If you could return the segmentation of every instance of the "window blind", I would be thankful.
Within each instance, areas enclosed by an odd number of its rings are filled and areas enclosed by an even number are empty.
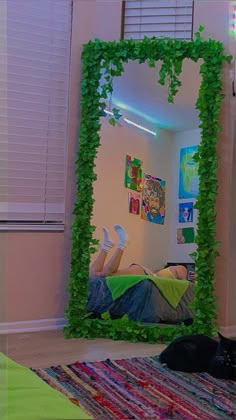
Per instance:
[[[140,40],[144,38],[144,36],[151,37],[168,37],[176,39],[191,40],[192,38],[193,14],[193,0],[143,0],[139,1],[131,0],[126,0],[124,8],[124,29],[123,31],[125,39],[133,39]]]
[[[0,222],[59,223],[64,223],[67,140],[70,48],[72,4],[70,0],[11,0],[6,2],[6,33],[0,32],[0,45],[4,42],[5,48],[0,48],[0,63],[4,63],[0,70],[1,86],[0,119]]]

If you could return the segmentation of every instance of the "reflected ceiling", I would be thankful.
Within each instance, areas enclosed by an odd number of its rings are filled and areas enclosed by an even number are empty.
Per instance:
[[[201,79],[199,72],[201,61],[195,63],[190,60],[184,60],[182,73],[180,78],[182,85],[178,94],[176,95],[174,104],[167,103],[167,86],[161,86],[157,83],[160,66],[158,62],[156,68],[149,68],[146,63],[140,64],[137,62],[129,62],[125,67],[125,71],[122,76],[114,79],[114,92],[112,98],[112,103],[121,108],[134,114],[137,118],[136,122],[145,120],[159,127],[177,131],[189,130],[197,128],[199,124],[198,111],[194,108],[198,95]]]

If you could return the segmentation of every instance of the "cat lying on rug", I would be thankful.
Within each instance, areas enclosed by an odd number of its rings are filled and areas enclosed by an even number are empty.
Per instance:
[[[189,335],[177,338],[160,354],[160,360],[162,364],[166,364],[169,369],[188,372],[206,372],[217,378],[225,379],[236,380],[236,340],[225,338],[218,332],[219,341],[212,339],[207,336],[198,334],[194,335]]]

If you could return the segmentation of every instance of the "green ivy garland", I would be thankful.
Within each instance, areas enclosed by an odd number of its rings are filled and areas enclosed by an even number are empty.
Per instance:
[[[72,228],[72,241],[73,241],[69,290],[70,300],[66,311],[68,322],[65,332],[67,337],[85,337],[89,338],[102,337],[124,340],[149,342],[168,341],[181,334],[196,333],[203,333],[210,336],[214,335],[216,326],[216,304],[214,294],[214,272],[215,260],[218,254],[217,249],[219,244],[215,241],[216,229],[216,214],[215,203],[217,192],[217,173],[218,159],[216,149],[217,137],[220,130],[219,113],[222,100],[222,68],[225,62],[231,62],[231,57],[225,54],[223,43],[211,39],[203,40],[200,33],[205,29],[201,26],[191,42],[168,39],[146,38],[142,41],[124,40],[117,42],[104,42],[97,39],[84,45],[82,56],[83,70],[83,79],[81,84],[82,96],[81,107],[82,107],[77,166],[77,196],[74,209],[74,220]],[[163,85],[168,81],[168,101],[172,102],[181,85],[178,77],[181,73],[183,60],[187,58],[194,61],[203,60],[200,70],[202,80],[196,107],[199,111],[201,134],[201,143],[195,158],[199,165],[200,186],[196,206],[199,212],[196,241],[197,251],[192,255],[196,263],[198,278],[196,285],[193,306],[195,312],[194,321],[191,326],[180,325],[172,327],[146,326],[128,320],[127,316],[117,320],[112,320],[105,314],[102,320],[90,319],[85,309],[87,297],[90,257],[97,249],[98,241],[93,238],[95,227],[90,224],[93,211],[93,183],[96,179],[94,162],[100,142],[99,132],[101,125],[100,121],[105,105],[104,99],[109,98],[113,90],[113,78],[122,75],[125,63],[132,59],[142,63],[146,62],[153,68],[158,60],[162,61],[158,82]],[[103,74],[103,83],[100,87],[101,74]]]

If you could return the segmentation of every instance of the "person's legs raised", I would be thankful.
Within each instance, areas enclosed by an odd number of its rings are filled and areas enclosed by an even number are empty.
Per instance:
[[[102,275],[102,273],[107,256],[111,249],[113,248],[114,244],[110,237],[109,236],[109,232],[107,228],[103,227],[103,243],[101,247],[100,251],[97,257],[92,265],[90,269],[90,277]]]
[[[119,241],[118,242],[117,248],[114,254],[106,265],[103,269],[101,275],[104,276],[108,276],[116,274],[119,268],[120,263],[125,249],[127,245],[128,240],[128,236],[124,228],[120,225],[116,224],[114,228],[118,236]]]

